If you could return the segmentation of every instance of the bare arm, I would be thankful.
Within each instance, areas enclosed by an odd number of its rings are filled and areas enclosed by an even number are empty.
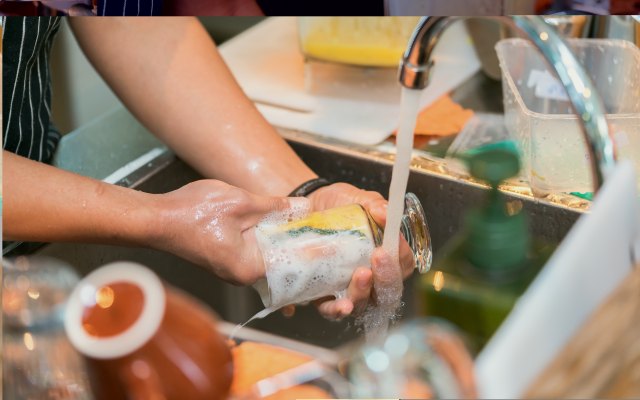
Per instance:
[[[291,201],[307,201],[303,199],[291,200],[287,198],[255,195],[217,180],[199,180],[166,194],[150,194],[109,184],[65,171],[3,151],[4,187],[3,234],[5,239],[42,242],[69,241],[145,246],[168,251],[209,269],[222,278],[234,283],[251,284],[264,275],[264,267],[252,229],[265,214],[288,208]]]
[[[214,177],[257,194],[284,195],[304,181],[316,176],[262,117],[236,84],[205,31],[195,19],[136,18],[134,25],[121,18],[73,18],[70,22],[78,39],[92,62],[131,111],[153,132],[206,177]],[[109,185],[7,154],[4,163],[5,188],[4,233],[7,239],[41,241],[85,241],[145,245],[170,251],[194,262],[211,268],[220,276],[232,282],[250,284],[264,274],[261,262],[243,262],[259,259],[249,231],[265,213],[288,206],[286,200],[254,195],[214,180],[195,182],[173,192],[161,195],[151,195]],[[312,209],[322,209],[354,202],[361,202],[380,220],[386,211],[381,205],[384,201],[379,194],[361,191],[346,184],[336,184],[319,190],[311,196]],[[375,276],[369,269],[358,269],[349,287],[349,299],[325,302],[321,308],[324,315],[341,316],[350,314],[356,302],[367,301]],[[221,221],[226,232],[221,236],[218,231]]]
[[[206,177],[213,177],[258,194],[273,195],[285,195],[301,183],[316,176],[299,158],[286,143],[258,112],[236,83],[206,31],[195,18],[136,18],[135,24],[124,18],[72,18],[70,23],[83,49],[96,68],[136,117],[179,155]]]
[[[153,195],[120,187],[84,177],[65,171],[3,151],[3,179],[4,191],[3,234],[5,239],[12,240],[41,241],[68,241],[97,242],[117,244],[145,244],[152,231],[147,232],[153,219],[152,204]]]

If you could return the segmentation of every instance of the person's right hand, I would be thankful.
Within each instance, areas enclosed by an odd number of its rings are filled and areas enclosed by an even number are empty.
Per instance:
[[[209,268],[219,277],[234,284],[250,285],[265,276],[264,264],[256,240],[253,228],[266,215],[272,212],[287,211],[293,206],[309,209],[309,201],[304,198],[288,198],[259,196],[217,180],[199,180],[169,193],[158,195],[157,203],[160,213],[157,223],[158,233],[150,240],[149,246],[170,252],[199,265]]]

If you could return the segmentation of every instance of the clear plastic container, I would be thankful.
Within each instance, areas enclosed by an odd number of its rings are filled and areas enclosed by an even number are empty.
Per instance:
[[[573,112],[564,89],[537,50],[524,39],[507,39],[499,42],[496,47],[502,73],[506,127],[517,135],[522,148],[524,170],[535,195],[542,195],[552,192],[583,192],[592,190],[588,151],[583,139],[578,118]],[[567,41],[578,60],[582,64],[593,81],[605,107],[611,135],[615,142],[619,159],[632,159],[640,174],[640,50],[630,42],[618,40],[574,39]]]

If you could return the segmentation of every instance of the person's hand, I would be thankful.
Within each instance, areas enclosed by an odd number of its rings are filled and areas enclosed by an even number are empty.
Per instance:
[[[308,200],[301,198],[287,198],[259,196],[217,180],[199,180],[169,193],[158,195],[159,218],[157,223],[158,235],[151,239],[150,246],[171,252],[196,264],[209,268],[219,277],[234,284],[250,285],[265,276],[264,266],[253,228],[268,213],[288,210],[293,202],[301,202],[303,206],[308,206]]]
[[[315,302],[320,313],[325,317],[331,319],[340,319],[352,314],[359,314],[370,301],[376,301],[376,296],[372,288],[391,284],[382,278],[392,275],[391,269],[395,268],[401,271],[401,276],[406,279],[413,271],[415,266],[413,256],[407,242],[403,238],[400,242],[399,256],[400,266],[393,266],[385,252],[375,251],[371,261],[371,269],[363,266],[357,268],[354,272],[345,298],[337,299],[329,298],[321,299]],[[318,211],[355,203],[361,204],[371,215],[379,226],[384,227],[386,222],[387,201],[377,192],[361,190],[349,184],[343,183],[336,183],[316,190],[307,197],[311,200],[311,211]],[[282,310],[287,315],[293,315],[295,308],[291,305]]]

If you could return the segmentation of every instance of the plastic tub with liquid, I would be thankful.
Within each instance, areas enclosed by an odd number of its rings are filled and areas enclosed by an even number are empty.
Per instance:
[[[584,192],[592,190],[588,150],[581,133],[580,123],[573,111],[565,90],[537,50],[525,39],[508,39],[499,41],[496,47],[502,73],[504,110],[506,127],[517,137],[522,148],[524,172],[535,195],[542,195],[552,192]],[[577,58],[593,81],[604,106],[611,135],[615,142],[619,159],[632,159],[640,174],[640,50],[630,42],[622,40],[574,39],[567,41]]]

